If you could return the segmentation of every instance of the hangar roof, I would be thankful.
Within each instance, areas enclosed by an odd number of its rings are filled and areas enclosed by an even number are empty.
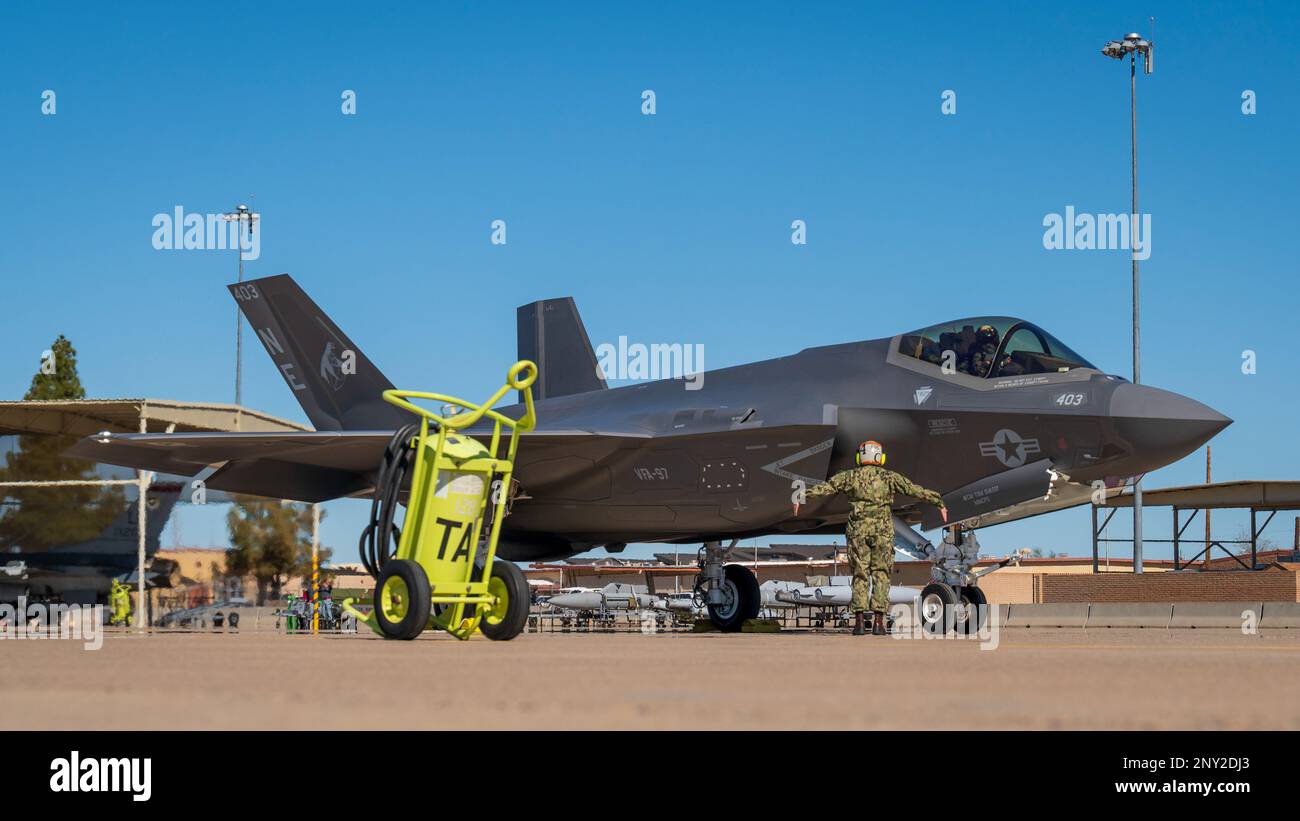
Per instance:
[[[1169,506],[1185,509],[1213,509],[1232,508],[1264,510],[1300,510],[1300,481],[1265,481],[1251,480],[1192,485],[1142,491],[1144,506]],[[1133,507],[1133,497],[1131,491],[1109,497],[1105,507]]]
[[[113,432],[141,432],[142,418],[147,432],[165,432],[170,424],[178,432],[220,431],[225,432],[274,432],[310,430],[306,426],[237,405],[139,398],[109,399],[21,401],[0,401],[0,434],[20,434],[24,433],[90,435],[107,430]]]

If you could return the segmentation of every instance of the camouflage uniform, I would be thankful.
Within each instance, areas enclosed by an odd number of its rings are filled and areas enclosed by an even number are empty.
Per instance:
[[[845,529],[852,575],[852,609],[855,613],[867,611],[887,612],[889,603],[889,591],[894,559],[894,533],[891,508],[895,495],[909,495],[938,506],[943,504],[939,493],[918,486],[900,474],[875,465],[864,465],[843,471],[807,492],[806,499],[843,494],[851,501],[851,512]]]

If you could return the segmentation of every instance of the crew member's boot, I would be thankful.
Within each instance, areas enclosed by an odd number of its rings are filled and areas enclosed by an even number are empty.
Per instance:
[[[874,623],[872,627],[872,635],[887,635],[886,615],[882,612],[874,611],[872,615]]]
[[[866,635],[866,627],[864,623],[865,613],[861,611],[855,612],[855,623],[852,633],[854,636]]]

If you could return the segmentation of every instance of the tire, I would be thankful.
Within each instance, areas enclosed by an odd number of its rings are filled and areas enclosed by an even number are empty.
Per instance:
[[[955,627],[959,635],[973,635],[986,625],[988,620],[987,601],[981,589],[976,586],[966,586],[958,589],[958,606],[955,612]]]
[[[495,641],[511,640],[523,631],[527,622],[531,601],[529,587],[526,578],[516,565],[504,560],[493,561],[492,571],[489,581],[489,591],[503,600],[496,608],[484,614],[479,628],[486,637]]]
[[[930,634],[945,634],[951,631],[955,616],[954,609],[958,601],[957,593],[952,587],[944,583],[931,583],[922,590],[918,605],[919,617],[923,629]]]
[[[761,604],[761,592],[756,578],[752,572],[741,565],[730,564],[725,566],[723,588],[726,601],[720,605],[708,605],[709,619],[720,632],[739,632],[745,621],[754,618],[758,615]]]
[[[425,629],[429,621],[431,606],[431,594],[426,572],[417,562],[403,559],[389,559],[384,565],[376,582],[374,597],[374,610],[377,623],[386,638],[402,640],[413,640]]]
[[[231,628],[238,628],[240,619],[240,617],[238,613],[233,612],[227,615],[227,625]]]

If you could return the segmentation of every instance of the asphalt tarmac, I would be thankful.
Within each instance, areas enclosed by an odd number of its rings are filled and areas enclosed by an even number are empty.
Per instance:
[[[68,640],[0,640],[0,728],[7,729],[692,729],[1300,729],[1300,703],[1289,694],[1300,677],[1300,630],[1216,630],[1004,628],[994,650],[976,641],[904,639],[821,633],[739,634],[526,634],[502,644],[477,637],[466,643],[430,632],[413,642],[388,642],[372,636],[291,636],[264,632],[108,634],[97,651]]]

